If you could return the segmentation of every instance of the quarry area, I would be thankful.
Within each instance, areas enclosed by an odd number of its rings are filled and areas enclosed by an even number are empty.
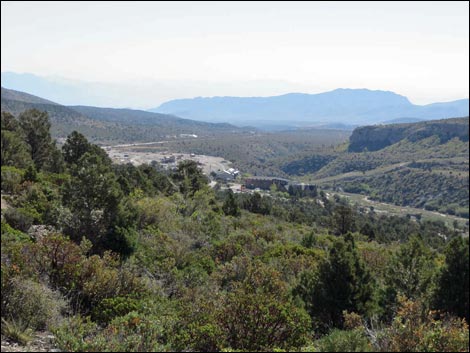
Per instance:
[[[136,166],[146,163],[151,164],[156,162],[166,169],[171,169],[176,168],[179,162],[185,160],[192,160],[198,163],[205,175],[210,175],[211,172],[218,173],[228,170],[235,171],[232,167],[232,163],[221,157],[210,156],[206,155],[197,155],[193,153],[174,153],[162,151],[149,151],[148,148],[139,152],[138,145],[122,145],[120,146],[107,146],[103,148],[114,162],[120,164],[130,163]]]

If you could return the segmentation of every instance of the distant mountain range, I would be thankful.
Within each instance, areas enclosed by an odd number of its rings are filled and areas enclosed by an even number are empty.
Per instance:
[[[308,127],[350,130],[362,125],[407,122],[465,116],[469,115],[469,99],[463,99],[449,102],[420,105],[412,104],[407,97],[388,91],[361,89],[337,89],[332,91],[317,94],[291,93],[278,96],[262,97],[251,97],[221,96],[170,100],[157,107],[147,110],[150,112],[207,122],[233,124],[237,126],[253,126],[268,130],[283,130]],[[32,74],[20,74],[12,72],[2,72],[2,87],[28,93],[70,106],[116,106],[116,97],[119,101],[118,105],[129,106],[137,104],[144,95],[148,101],[153,101],[153,95],[161,95],[161,92],[171,91],[171,85],[159,81],[149,86],[142,82],[129,83],[132,87],[94,82],[83,82],[51,77],[43,77]],[[130,113],[131,110],[108,110],[105,115],[112,121],[117,122],[116,115],[124,116],[124,121],[131,115],[139,121],[155,118],[149,115],[144,117],[144,113]],[[178,83],[184,89],[185,82]],[[104,117],[102,110],[98,116]]]
[[[310,85],[300,84],[282,80],[265,79],[210,82],[206,80],[158,79],[151,77],[132,80],[99,81],[90,81],[67,78],[55,75],[42,76],[30,73],[21,73],[5,71],[1,73],[1,86],[10,89],[25,92],[45,98],[63,105],[80,105],[104,107],[142,109],[152,107],[172,99],[187,98],[198,96],[217,96],[222,92],[226,95],[236,96],[240,95],[249,96],[256,96],[261,90],[266,95],[276,95],[291,92],[302,92],[309,89]]]
[[[317,94],[309,94],[295,93],[270,97],[221,97],[185,99],[174,100],[164,103],[150,111],[176,115],[192,119],[216,122],[229,122],[236,125],[251,125],[262,127],[272,124],[281,124],[300,127],[331,124],[363,125],[381,123],[395,119],[421,119],[425,120],[464,116],[469,115],[469,100],[465,99],[449,102],[424,105],[414,105],[405,97],[389,91],[374,91],[366,89],[337,89],[333,91]]]
[[[149,142],[172,138],[178,138],[180,134],[194,134],[202,136],[208,136],[223,133],[239,133],[245,131],[232,125],[223,123],[209,123],[180,118],[176,116],[129,109],[123,109],[101,108],[85,106],[64,106],[48,100],[23,92],[8,89],[1,87],[1,110],[10,112],[16,116],[26,110],[34,108],[39,110],[48,112],[51,122],[51,130],[54,138],[64,138],[75,129],[80,132],[93,142],[108,144],[126,142]]]

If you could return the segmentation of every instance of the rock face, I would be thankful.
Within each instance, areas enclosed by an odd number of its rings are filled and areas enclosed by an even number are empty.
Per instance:
[[[369,151],[376,151],[396,143],[406,138],[410,141],[415,142],[431,136],[438,136],[441,143],[445,143],[451,139],[456,137],[463,141],[469,141],[469,118],[460,118],[430,121],[407,124],[399,124],[367,126],[356,128],[350,137],[349,152],[361,152],[367,149]]]
[[[27,232],[30,237],[36,241],[43,238],[45,236],[59,232],[58,230],[54,229],[54,227],[46,225],[32,225],[28,230]]]
[[[372,126],[366,126],[364,127],[356,128],[350,138],[349,152],[361,152],[367,149],[369,151],[374,151],[379,150],[395,143],[403,139],[406,128],[393,126],[388,127]]]

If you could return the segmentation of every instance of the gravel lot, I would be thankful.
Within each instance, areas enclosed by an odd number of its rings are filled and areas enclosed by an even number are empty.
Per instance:
[[[225,160],[221,157],[180,153],[173,153],[160,151],[156,152],[140,151],[135,150],[136,145],[127,145],[125,146],[110,146],[104,147],[104,149],[115,163],[121,164],[130,163],[137,166],[146,163],[151,163],[152,161],[156,161],[171,168],[177,166],[178,162],[185,160],[193,160],[199,163],[205,174],[209,174],[213,171],[220,171],[232,167],[232,162]],[[166,158],[170,158],[175,157],[175,163],[161,163]]]

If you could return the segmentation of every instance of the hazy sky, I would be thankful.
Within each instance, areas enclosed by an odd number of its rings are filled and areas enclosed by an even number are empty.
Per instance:
[[[110,82],[134,86],[140,82],[151,86],[148,82],[194,82],[194,89],[181,90],[181,96],[226,95],[268,95],[299,91],[317,93],[337,88],[364,88],[389,90],[408,96],[413,103],[421,104],[465,98],[469,95],[469,2],[285,2],[178,2],[17,2],[1,1],[1,70],[49,75],[83,81]],[[154,102],[162,101],[164,92],[155,92]]]

